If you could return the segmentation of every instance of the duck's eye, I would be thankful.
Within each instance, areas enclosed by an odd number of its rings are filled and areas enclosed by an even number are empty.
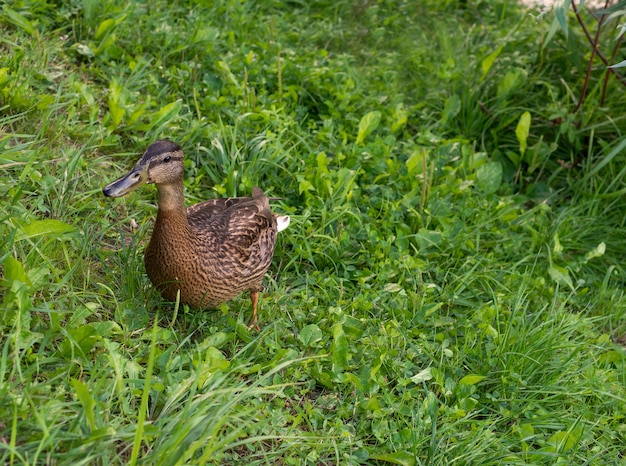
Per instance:
[[[166,163],[171,161],[171,156],[167,155],[169,156],[164,157],[164,159],[163,159]]]

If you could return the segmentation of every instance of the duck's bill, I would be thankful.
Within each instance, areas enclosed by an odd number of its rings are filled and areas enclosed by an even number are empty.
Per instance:
[[[141,169],[141,167],[135,166],[128,174],[104,187],[102,191],[105,196],[112,197],[121,197],[134,190],[143,184],[147,181],[147,175],[146,171]]]

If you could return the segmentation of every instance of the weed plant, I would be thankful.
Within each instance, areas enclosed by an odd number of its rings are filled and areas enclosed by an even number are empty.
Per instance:
[[[582,110],[575,111],[590,52],[584,35],[574,27],[549,39],[550,19],[537,21],[514,2],[498,1],[186,1],[34,1],[0,2],[0,261],[1,267],[0,460],[3,464],[402,464],[623,464],[626,456],[626,322],[624,118],[625,93],[617,81],[610,81],[603,107],[599,105],[604,70],[594,69]],[[148,188],[116,201],[102,197],[100,187],[125,172],[153,140],[170,137],[186,149],[186,194],[189,204],[214,196],[247,195],[256,184],[281,200],[274,209],[292,216],[292,226],[282,233],[259,306],[260,332],[248,332],[249,302],[245,295],[214,310],[196,310],[163,301],[144,275],[142,255],[155,214],[155,193]]]

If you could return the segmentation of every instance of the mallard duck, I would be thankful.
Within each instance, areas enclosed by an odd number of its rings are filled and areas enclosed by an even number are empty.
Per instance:
[[[272,261],[277,234],[289,225],[290,217],[273,214],[270,209],[269,199],[259,187],[253,187],[252,197],[226,198],[211,199],[185,208],[183,191],[184,155],[180,145],[168,140],[160,140],[151,144],[129,173],[103,188],[104,195],[111,197],[123,196],[144,184],[155,184],[157,189],[158,211],[152,234],[144,256],[145,267],[148,277],[166,300],[175,301],[180,290],[180,302],[196,308],[211,308],[231,299],[244,291],[249,290],[253,310],[251,327],[257,327],[257,305],[259,293],[262,289],[262,280]]]

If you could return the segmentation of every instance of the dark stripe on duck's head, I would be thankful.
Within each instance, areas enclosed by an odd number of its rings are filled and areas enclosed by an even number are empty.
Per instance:
[[[182,155],[167,155],[163,157],[157,157],[163,154],[158,154],[154,156],[154,160],[150,159],[147,159],[148,165],[150,169],[154,168],[155,166],[162,165],[166,165],[174,161],[178,162],[182,162],[184,158]],[[168,151],[166,154],[170,154]]]
[[[181,151],[181,147],[177,144],[169,140],[160,140],[151,144],[148,148],[143,155],[141,159],[144,162],[156,156],[160,155],[164,153],[171,153]]]

